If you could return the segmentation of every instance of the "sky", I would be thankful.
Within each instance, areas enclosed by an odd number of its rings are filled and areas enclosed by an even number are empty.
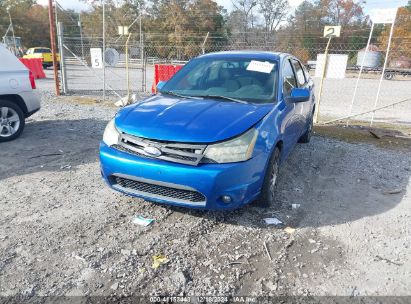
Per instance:
[[[368,15],[373,9],[386,8],[392,8],[396,7],[403,6],[407,4],[408,0],[366,0],[365,10]],[[88,5],[82,1],[76,0],[58,0],[59,4],[66,9],[73,9],[77,11],[83,10],[87,10]],[[223,6],[230,11],[232,8],[231,0],[215,0],[218,4]],[[289,0],[290,6],[293,8],[297,7],[303,0]],[[48,0],[37,0],[38,4],[47,5]]]

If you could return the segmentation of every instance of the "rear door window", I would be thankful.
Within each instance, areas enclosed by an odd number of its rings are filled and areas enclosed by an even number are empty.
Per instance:
[[[295,73],[299,87],[301,87],[305,85],[306,83],[306,78],[302,67],[299,61],[295,60],[292,60],[293,65]]]
[[[292,89],[297,87],[297,83],[293,69],[290,60],[287,60],[284,65],[283,70],[283,90],[284,96],[290,96],[291,92]]]
[[[49,53],[51,52],[50,49],[44,48],[38,48],[40,49],[36,49],[35,48],[34,53],[41,53],[39,54],[45,53]]]

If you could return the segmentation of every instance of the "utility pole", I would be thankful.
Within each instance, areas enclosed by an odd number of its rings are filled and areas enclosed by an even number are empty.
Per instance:
[[[55,18],[54,22],[56,23],[54,23],[57,30],[58,32],[58,18],[59,2],[58,4],[57,0],[53,0],[55,4],[54,15],[55,13]]]
[[[60,96],[60,91],[58,74],[57,63],[56,49],[55,32],[55,23],[53,11],[53,5],[52,0],[48,0],[49,4],[48,11],[49,15],[50,33],[50,38],[52,53],[53,65],[56,94],[58,96]]]

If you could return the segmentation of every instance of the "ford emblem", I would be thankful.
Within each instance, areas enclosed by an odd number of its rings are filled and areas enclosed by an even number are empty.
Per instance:
[[[157,157],[161,155],[162,154],[160,150],[157,148],[152,146],[148,146],[144,148],[144,151],[151,156]]]

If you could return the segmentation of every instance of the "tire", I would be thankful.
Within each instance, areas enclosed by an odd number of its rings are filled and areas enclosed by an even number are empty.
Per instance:
[[[24,129],[25,125],[25,119],[24,114],[22,110],[19,106],[12,102],[5,100],[0,100],[0,142],[4,142],[8,141],[13,140],[20,136]]]
[[[392,80],[393,79],[395,74],[391,72],[386,72],[384,75],[384,79],[388,80]]]
[[[298,142],[301,143],[308,143],[310,142],[313,130],[313,122],[314,112],[311,116],[309,124],[307,129],[305,133],[300,137]]]
[[[265,173],[263,184],[260,195],[255,201],[255,205],[261,207],[266,208],[271,206],[276,207],[280,206],[276,200],[275,191],[278,178],[279,167],[280,155],[280,148],[276,147],[271,157]]]

